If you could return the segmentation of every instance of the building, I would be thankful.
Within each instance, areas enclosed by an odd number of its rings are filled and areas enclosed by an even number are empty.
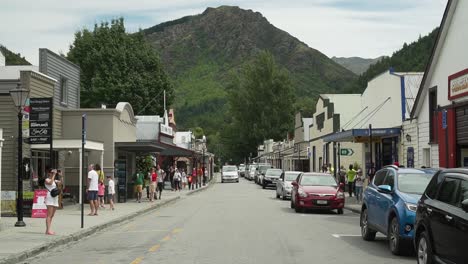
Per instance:
[[[419,140],[412,145],[415,149],[415,166],[440,167],[455,167],[468,166],[468,52],[463,48],[468,39],[468,34],[466,26],[468,22],[468,2],[457,0],[449,0],[440,26],[436,42],[426,69],[424,77],[417,95],[415,106],[411,112],[412,126],[408,127],[408,135],[416,127]]]

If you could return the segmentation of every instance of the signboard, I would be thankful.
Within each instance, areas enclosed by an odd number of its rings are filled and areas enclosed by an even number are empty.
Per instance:
[[[34,190],[34,195],[32,208],[32,212],[31,217],[34,218],[46,218],[47,214],[47,208],[45,204],[45,200],[47,196],[48,191],[49,190],[45,189]]]
[[[465,69],[448,77],[448,98],[449,100],[453,100],[461,97],[468,96],[468,69]]]
[[[414,148],[412,147],[408,147],[407,150],[407,167],[412,168],[414,168]]]
[[[340,151],[340,155],[343,156],[351,156],[355,153],[354,152],[352,149],[348,148],[341,148]]]
[[[442,128],[445,129],[447,128],[447,110],[444,109],[442,112]]]
[[[51,144],[52,134],[52,109],[53,107],[52,102],[52,98],[30,98],[30,103],[29,126],[29,144]]]
[[[4,216],[15,216],[16,214],[16,192],[14,191],[1,191],[1,215]]]

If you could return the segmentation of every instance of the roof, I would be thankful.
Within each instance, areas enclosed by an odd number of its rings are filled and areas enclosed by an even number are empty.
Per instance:
[[[448,0],[447,4],[437,35],[436,41],[433,47],[429,60],[428,64],[426,66],[425,73],[421,82],[414,104],[413,108],[412,108],[410,117],[414,118],[421,107],[423,102],[421,98],[425,96],[429,87],[426,87],[426,84],[430,75],[431,75],[434,70],[432,66],[441,49],[440,43],[442,38],[446,39],[445,38],[448,30],[448,26],[447,26],[450,22],[453,16],[455,7],[459,0]]]
[[[39,68],[38,66],[28,65],[23,65],[19,66],[0,66],[0,79],[6,80],[19,79],[20,77],[20,72],[23,71],[34,71],[38,73],[39,73]]]

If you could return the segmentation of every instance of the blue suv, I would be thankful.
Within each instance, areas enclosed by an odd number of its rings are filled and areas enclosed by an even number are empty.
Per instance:
[[[414,235],[414,228],[416,211],[418,201],[432,177],[434,173],[417,169],[407,168],[400,168],[392,165],[385,167],[377,172],[373,180],[366,189],[363,196],[363,201],[360,220],[361,232],[362,238],[367,241],[371,241],[375,239],[377,231],[387,236],[389,241],[389,246],[392,253],[396,255],[404,254],[413,249],[412,242]]]

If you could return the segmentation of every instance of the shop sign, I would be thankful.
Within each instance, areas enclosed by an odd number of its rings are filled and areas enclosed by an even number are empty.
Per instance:
[[[16,215],[16,191],[1,191],[1,214],[4,216],[12,216]]]
[[[29,144],[50,144],[52,136],[52,98],[30,98],[29,132],[30,139],[29,140]]]
[[[34,191],[34,195],[32,208],[32,212],[31,217],[34,218],[46,218],[47,214],[47,208],[45,204],[45,200],[47,196],[48,190],[46,189],[39,189]]]
[[[462,71],[452,75],[448,77],[448,98],[449,100],[453,100],[458,98],[463,97],[468,95],[468,69],[466,69]]]
[[[340,155],[343,156],[351,156],[355,153],[354,152],[351,148],[341,148],[340,151]]]

